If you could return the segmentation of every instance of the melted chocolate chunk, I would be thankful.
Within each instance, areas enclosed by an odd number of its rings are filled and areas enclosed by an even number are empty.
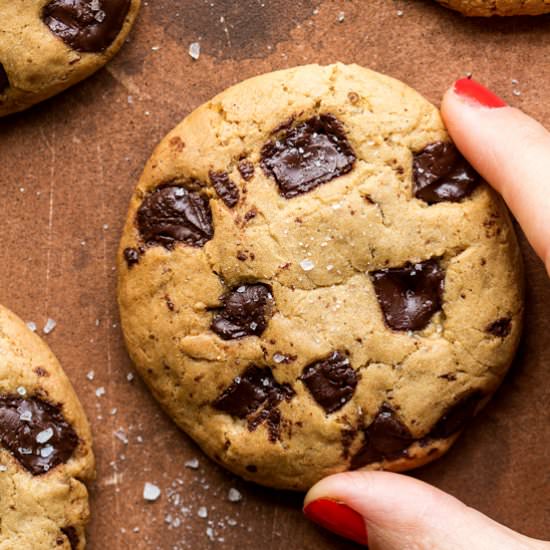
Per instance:
[[[283,400],[290,401],[295,394],[290,385],[278,383],[274,378],[270,368],[251,365],[246,370],[242,376],[236,377],[232,383],[213,403],[213,407],[238,418],[248,418],[248,430],[253,431],[261,424],[266,422],[268,430],[269,440],[273,442],[280,438],[281,414],[277,407]]]
[[[0,94],[2,94],[9,86],[9,80],[6,72],[3,65],[0,62]]]
[[[220,171],[209,171],[209,177],[211,182],[219,196],[228,207],[232,208],[238,203],[239,197],[239,191],[237,187],[226,172]]]
[[[260,336],[266,328],[273,305],[273,299],[271,287],[262,283],[244,284],[225,294],[220,299],[223,305],[214,316],[211,326],[212,330],[222,338],[226,340],[239,338],[247,336]]]
[[[263,147],[261,165],[266,174],[273,177],[276,181],[282,196],[288,199],[310,191],[320,185],[351,171],[356,158],[351,146],[348,141],[341,123],[333,115],[320,115],[312,118],[288,130],[278,139],[269,142]]]
[[[123,254],[128,267],[129,268],[133,267],[135,264],[139,263],[139,260],[140,256],[139,251],[135,248],[130,248],[131,247],[124,249],[124,250]]]
[[[347,356],[335,350],[329,357],[311,364],[305,367],[300,378],[304,383],[317,403],[328,413],[334,412],[341,408],[350,400],[354,393],[357,385],[357,375],[355,371],[351,366]]]
[[[437,439],[442,439],[447,438],[461,430],[474,416],[478,405],[484,395],[479,391],[474,391],[463,398],[446,412],[439,420],[429,434],[428,438]]]
[[[149,244],[159,244],[171,249],[177,241],[195,247],[201,247],[213,237],[212,215],[208,199],[201,194],[176,185],[171,185],[158,188],[144,199],[137,213],[137,224],[144,241]]]
[[[423,150],[415,155],[413,160],[414,196],[430,204],[446,201],[457,202],[471,194],[480,181],[480,177],[470,164],[463,157],[452,143],[444,142],[437,142],[429,145]]]
[[[395,459],[401,456],[406,456],[406,451],[411,444],[415,441],[412,435],[408,429],[397,417],[392,407],[384,402],[372,423],[364,430],[364,444],[354,456],[351,462],[351,469],[357,469],[374,462],[378,462],[387,459]]]
[[[242,177],[246,181],[250,181],[254,174],[255,169],[253,164],[249,161],[243,158],[238,164],[238,170]]]
[[[112,44],[119,34],[123,26],[131,4],[131,0],[52,0],[43,8],[42,19],[54,34],[75,50],[82,52],[102,52]]]
[[[511,331],[511,318],[501,318],[489,324],[486,328],[486,331],[494,336],[498,337],[503,338],[509,335]]]
[[[371,273],[376,294],[381,307],[387,325],[394,330],[420,330],[426,327],[434,313],[441,309],[444,286],[444,272],[437,261],[432,259],[417,264],[408,264],[403,267],[385,269]]]
[[[71,548],[71,550],[77,550],[79,542],[79,538],[76,530],[74,526],[70,526],[61,529],[62,533],[66,536],[69,541]]]
[[[26,399],[10,396],[0,397],[0,441],[25,468],[34,475],[43,474],[59,465],[68,461],[78,445],[78,437],[74,430],[65,420],[59,407],[45,402],[37,398],[30,398]]]

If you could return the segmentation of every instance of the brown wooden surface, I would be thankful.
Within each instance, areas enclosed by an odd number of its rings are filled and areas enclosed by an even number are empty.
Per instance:
[[[149,0],[143,8],[130,42],[109,66],[64,94],[25,113],[0,121],[0,172],[2,207],[0,262],[0,301],[41,328],[50,316],[59,326],[46,338],[72,380],[93,424],[99,476],[92,490],[93,519],[89,531],[90,548],[95,550],[236,548],[240,550],[353,548],[308,524],[300,514],[301,496],[269,491],[243,483],[209,462],[160,410],[140,381],[127,382],[126,376],[132,369],[122,342],[115,299],[115,254],[130,194],[148,156],[161,137],[194,108],[232,83],[259,73],[309,62],[356,62],[404,80],[437,103],[449,83],[469,71],[507,99],[550,125],[550,103],[546,97],[550,78],[550,18],[470,21],[429,1],[359,0]],[[498,520],[533,536],[550,538],[550,439],[549,326],[550,286],[541,264],[524,242],[528,283],[528,304],[525,337],[514,367],[492,404],[446,458],[418,472],[418,476],[450,492]],[[162,488],[162,498],[149,505],[142,500],[143,482],[152,481]],[[231,486],[243,492],[243,502],[230,504],[225,496]],[[201,42],[201,58],[194,62],[186,52],[191,42]],[[200,470],[185,469],[183,463],[196,456],[200,460]],[[180,505],[168,498],[168,490],[176,485]],[[122,427],[129,440],[127,446],[113,434]],[[167,516],[182,518],[179,528],[166,524]],[[211,520],[216,542],[209,541],[206,530]],[[201,505],[209,510],[206,520],[196,516]],[[105,386],[106,395],[98,398],[94,390]],[[96,373],[93,382],[85,377],[91,369]]]

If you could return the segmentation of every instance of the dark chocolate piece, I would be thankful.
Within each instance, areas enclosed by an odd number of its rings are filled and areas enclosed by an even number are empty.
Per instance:
[[[511,319],[503,317],[491,323],[486,327],[486,331],[496,337],[504,338],[510,334],[512,326],[511,325]]]
[[[9,86],[9,80],[6,72],[3,65],[0,62],[0,94],[4,93],[5,91]]]
[[[107,49],[117,38],[123,26],[131,4],[131,0],[52,0],[43,8],[42,19],[54,34],[76,51],[98,53]]]
[[[300,378],[306,386],[317,403],[328,413],[332,413],[343,407],[351,398],[354,394],[358,379],[355,371],[351,366],[347,356],[335,350],[331,355],[324,359],[306,366]]]
[[[274,379],[271,368],[252,365],[246,369],[242,376],[236,377],[232,383],[213,403],[213,407],[238,418],[248,418],[248,430],[253,431],[261,424],[265,422],[268,430],[269,440],[273,442],[280,438],[281,415],[278,406],[283,400],[290,401],[295,394],[289,384],[280,384]]]
[[[483,394],[479,391],[475,391],[464,397],[449,409],[439,420],[430,432],[428,437],[434,439],[445,439],[463,429],[466,424],[473,418],[479,403],[483,399]]]
[[[250,181],[254,174],[255,170],[254,165],[249,161],[245,159],[238,162],[238,170],[242,177],[246,181]]]
[[[437,260],[433,259],[419,263],[406,265],[402,267],[385,269],[371,273],[375,291],[387,325],[394,330],[420,330],[426,327],[434,313],[441,309],[445,275]]]
[[[406,451],[411,444],[415,441],[408,428],[399,420],[391,406],[384,402],[372,423],[364,430],[364,444],[354,456],[351,462],[351,469],[357,469],[374,462],[379,462],[385,459],[395,459],[401,456],[406,456]]]
[[[79,439],[73,428],[65,421],[59,406],[50,404],[34,397],[25,399],[13,396],[0,397],[0,441],[23,466],[34,475],[41,475],[69,460],[78,445]]]
[[[480,181],[480,176],[464,158],[453,144],[448,142],[436,142],[427,146],[420,152],[414,155],[413,166],[414,189],[413,190],[414,196],[430,204],[446,201],[457,202],[471,194]]]
[[[66,536],[69,541],[71,548],[71,550],[76,550],[78,549],[79,539],[76,529],[72,526],[68,526],[68,527],[61,528],[62,533]]]
[[[201,247],[213,237],[212,215],[208,199],[200,193],[188,190],[184,187],[176,185],[168,185],[157,189],[148,195],[143,201],[137,213],[137,224],[144,241],[148,244],[159,244],[171,249],[178,241],[194,247]]]
[[[232,208],[238,203],[239,197],[239,191],[237,187],[226,172],[222,171],[209,171],[209,177],[211,182],[218,195],[228,207]]]
[[[139,259],[140,255],[138,250],[135,248],[127,247],[129,248],[125,248],[123,254],[128,267],[129,268],[133,267],[135,264],[139,263]]]
[[[356,158],[351,146],[348,141],[341,123],[333,116],[328,114],[313,117],[288,130],[278,139],[268,142],[263,148],[261,154],[261,165],[266,174],[273,177],[276,181],[282,196],[288,199],[310,191],[320,185],[351,171]]]
[[[217,309],[210,328],[222,338],[226,340],[239,338],[247,336],[260,336],[266,328],[273,306],[273,299],[271,287],[263,283],[243,284],[220,297],[223,306]]]

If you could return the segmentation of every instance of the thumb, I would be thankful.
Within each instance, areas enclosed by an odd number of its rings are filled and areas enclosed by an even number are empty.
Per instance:
[[[521,226],[532,246],[545,263],[550,274],[550,224],[548,220],[550,213],[550,133],[540,124],[521,111],[508,106],[505,102],[472,79],[461,79],[444,96],[441,109],[444,120],[451,136],[462,153],[489,184],[501,194]]]
[[[550,544],[525,537],[497,523],[436,488],[407,476],[385,472],[358,472],[333,475],[321,481],[310,490],[305,499],[304,513],[308,518],[338,534],[365,545],[372,550],[550,550]]]

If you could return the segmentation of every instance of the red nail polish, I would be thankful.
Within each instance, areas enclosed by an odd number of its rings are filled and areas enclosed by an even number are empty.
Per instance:
[[[457,95],[467,98],[482,106],[490,108],[498,108],[507,106],[506,102],[476,81],[470,78],[462,78],[464,79],[457,80],[454,85],[454,90]]]
[[[308,519],[333,532],[341,536],[349,539],[366,546],[368,542],[367,529],[363,517],[358,513],[346,505],[329,499],[318,499],[308,504],[304,509],[304,513]]]

